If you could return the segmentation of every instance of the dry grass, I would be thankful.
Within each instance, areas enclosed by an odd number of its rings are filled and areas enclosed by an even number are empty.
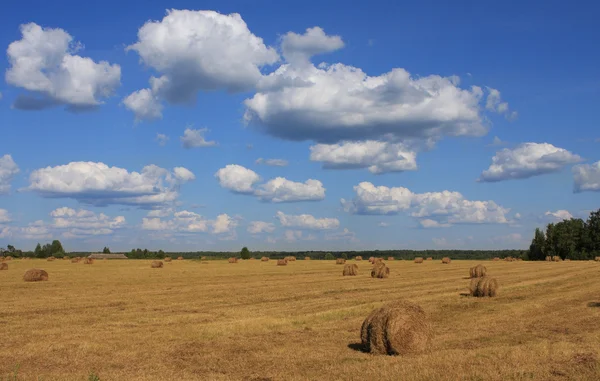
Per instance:
[[[488,272],[501,282],[501,292],[494,298],[461,297],[469,269],[482,261],[453,261],[449,267],[434,262],[416,266],[410,261],[389,261],[390,277],[384,281],[370,278],[370,265],[363,260],[357,276],[342,277],[334,261],[300,261],[292,266],[278,267],[248,260],[231,267],[226,261],[210,260],[207,265],[191,259],[156,271],[147,260],[108,261],[100,266],[73,266],[67,261],[32,261],[12,260],[9,271],[0,272],[0,380],[7,380],[19,364],[18,380],[87,380],[92,369],[102,381],[215,380],[282,380],[474,381],[479,380],[596,381],[600,379],[600,282],[598,262],[574,261],[561,263],[485,261]],[[375,356],[359,351],[361,324],[373,310],[395,299],[417,303],[427,313],[434,335],[429,352],[404,356]],[[53,276],[46,282],[23,283],[22,274],[31,267],[42,267]]]

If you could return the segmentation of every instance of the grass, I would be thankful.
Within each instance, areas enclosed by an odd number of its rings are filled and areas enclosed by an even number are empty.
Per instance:
[[[161,269],[150,269],[150,260],[98,261],[93,265],[73,264],[67,261],[11,260],[8,271],[0,272],[0,380],[369,380],[600,380],[600,264],[592,262],[485,262],[489,274],[500,281],[499,297],[480,299],[458,296],[469,285],[468,269],[481,261],[453,261],[448,266],[434,260],[415,265],[412,261],[388,261],[391,271],[389,279],[370,279],[370,263],[360,260],[358,277],[342,277],[342,268],[333,261],[295,261],[282,268],[274,262],[244,261],[234,265],[223,261],[173,261]],[[430,353],[405,357],[372,356],[359,350],[360,324],[371,310],[399,297],[421,304],[433,323],[435,337]],[[24,271],[33,267],[45,269],[51,278],[48,282],[28,283],[21,281]]]

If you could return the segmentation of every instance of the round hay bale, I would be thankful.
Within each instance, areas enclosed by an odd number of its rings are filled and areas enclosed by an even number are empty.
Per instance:
[[[595,261],[600,262],[600,257],[595,257]]]
[[[567,258],[565,258],[564,261],[571,261],[571,259]]]
[[[77,258],[72,258],[71,261],[71,263],[78,263],[79,261],[79,259]]]
[[[164,258],[164,262],[171,262],[172,260],[172,258],[168,256]]]
[[[354,276],[358,275],[358,265],[354,263],[355,264],[345,264],[343,271],[343,276]]]
[[[238,259],[234,257],[232,257],[228,259],[228,263],[238,263]]]
[[[181,256],[180,256],[176,259],[178,260],[182,260],[185,259]]]
[[[70,260],[71,258],[70,257],[65,255],[62,259],[65,260]]]
[[[421,257],[417,257],[414,259],[414,263],[419,263],[419,264],[424,262],[423,258]],[[429,261],[429,258],[428,259]]]
[[[356,256],[355,259],[357,261],[362,261],[362,256]]]
[[[255,259],[257,258],[252,257],[248,259],[251,261],[257,260]]]
[[[495,278],[484,276],[485,277],[471,279],[469,287],[470,292],[472,296],[479,297],[496,297],[499,286]]]
[[[262,258],[261,256],[261,261],[264,262],[270,261],[269,260],[269,258],[264,256]]]
[[[563,261],[562,260],[560,256],[553,256],[552,259],[552,261],[557,262]]]
[[[390,269],[382,263],[379,263],[374,266],[371,272],[371,277],[374,278],[381,278],[379,279],[387,278],[389,277]]]
[[[205,260],[208,258],[205,256],[201,256],[200,258],[201,260]]]
[[[47,261],[54,261],[56,258],[53,256],[51,256],[47,258]]]
[[[405,301],[395,301],[371,312],[364,321],[361,328],[361,342],[365,350],[373,354],[390,355],[404,355],[423,352],[429,348],[433,335],[428,318],[421,306]]]
[[[552,261],[552,257],[550,256],[546,256],[545,259],[545,261],[549,261],[548,262]]]
[[[432,261],[433,259],[433,257],[427,257],[426,260],[428,261]]]
[[[470,278],[478,278],[486,276],[487,272],[487,268],[484,266],[480,264],[477,265],[473,267],[469,270],[470,273]]]
[[[283,258],[285,259],[278,259],[276,265],[279,266],[284,266],[288,264],[288,263],[287,259]]]
[[[151,268],[161,268],[163,267],[163,263],[162,261],[158,261],[156,260],[151,262]]]
[[[387,259],[388,261],[392,261],[396,258],[392,257],[388,257]]]
[[[375,257],[370,257],[369,260],[370,263],[374,263],[375,259]]]
[[[311,260],[311,258],[307,256],[308,257],[304,257],[304,260]]]
[[[340,265],[341,264],[345,264],[346,260],[342,258],[337,258],[336,260],[336,264]]]
[[[0,263],[0,270],[8,270],[8,264],[6,263]]]
[[[286,257],[286,258],[288,262],[292,262],[296,261],[296,257],[294,256],[288,256],[290,257]]]
[[[5,256],[4,259],[6,261],[10,261],[14,258],[11,256]]]
[[[94,259],[90,258],[85,258],[83,263],[86,264],[92,264],[94,263]]]
[[[443,258],[442,259],[442,264],[449,264],[451,263],[451,259],[449,257],[445,257]]]
[[[39,269],[31,269],[26,271],[23,277],[24,281],[29,282],[44,281],[48,281],[49,277],[47,272],[43,270]]]
[[[499,257],[495,257],[491,260],[494,261],[500,261],[500,258]]]
[[[520,258],[515,258],[515,261],[523,261],[523,259],[519,257]]]

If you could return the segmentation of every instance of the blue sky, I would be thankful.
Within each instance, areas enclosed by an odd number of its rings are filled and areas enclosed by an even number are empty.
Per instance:
[[[137,247],[168,250],[236,250],[245,245],[254,250],[481,248],[527,248],[534,227],[572,216],[584,218],[598,206],[600,186],[599,122],[596,110],[600,96],[600,77],[597,72],[599,36],[594,18],[599,6],[578,7],[557,2],[421,2],[407,3],[371,1],[349,6],[347,2],[204,1],[91,3],[65,1],[61,7],[40,2],[12,6],[0,15],[0,44],[6,52],[0,68],[5,75],[0,87],[0,246],[11,244],[26,250],[57,237],[68,250],[97,250],[106,245],[121,251]]]

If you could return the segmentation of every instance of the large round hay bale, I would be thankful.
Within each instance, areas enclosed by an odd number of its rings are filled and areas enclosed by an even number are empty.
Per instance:
[[[487,275],[487,271],[486,267],[480,264],[477,265],[473,267],[469,270],[470,273],[470,278],[479,278]]]
[[[288,262],[287,259],[283,258],[285,259],[278,259],[276,265],[279,266],[283,266],[287,265]]]
[[[156,260],[151,262],[151,268],[161,268],[163,267],[163,263],[162,261],[158,261]]]
[[[269,258],[264,256],[262,258],[261,256],[261,261],[265,262],[269,261]]]
[[[421,257],[417,257],[414,259],[414,263],[419,263],[419,264],[424,262],[423,258]]]
[[[311,260],[311,258],[307,256],[308,257],[304,257],[304,260]]]
[[[232,257],[228,259],[228,263],[238,263],[238,259],[234,257]]]
[[[369,260],[370,263],[374,263],[375,259],[375,257],[370,257]]]
[[[552,259],[552,261],[557,262],[563,261],[562,260],[560,256],[553,256]]]
[[[381,278],[381,279],[390,277],[389,276],[390,270],[385,264],[381,263],[377,264],[375,264],[371,272],[371,277],[374,278]]]
[[[345,264],[343,271],[343,276],[354,276],[358,275],[358,265],[354,263],[355,264]]]
[[[433,259],[433,257],[427,257],[426,260],[428,261],[432,261]]]
[[[448,257],[443,257],[442,260],[442,264],[449,264],[451,263],[451,259]]]
[[[85,258],[83,263],[86,264],[92,264],[94,263],[94,259],[90,258]]]
[[[180,256],[176,259],[178,260],[182,260],[185,259],[181,256]]]
[[[0,263],[0,270],[8,270],[8,264],[3,262],[4,263]]]
[[[390,257],[387,258],[388,261],[392,261],[396,258],[390,256]]]
[[[337,258],[336,260],[336,264],[345,264],[346,260],[342,258]]]
[[[362,259],[362,256],[356,256],[355,259],[357,261],[362,261],[363,257]]]
[[[361,342],[365,350],[373,354],[392,355],[404,355],[423,352],[429,348],[432,338],[432,330],[426,314],[420,306],[406,301],[395,301],[371,312],[364,321],[361,328]]]
[[[479,278],[473,278],[470,283],[469,288],[471,295],[477,297],[494,297],[497,295],[497,291],[499,287],[497,282],[495,278],[486,276]]]
[[[24,281],[28,282],[43,281],[48,281],[49,277],[47,272],[43,270],[39,269],[31,269],[26,271],[23,277]]]
[[[53,256],[51,256],[47,258],[47,261],[54,261],[56,258]]]
[[[164,258],[164,262],[171,262],[172,260],[172,258],[168,256]]]

